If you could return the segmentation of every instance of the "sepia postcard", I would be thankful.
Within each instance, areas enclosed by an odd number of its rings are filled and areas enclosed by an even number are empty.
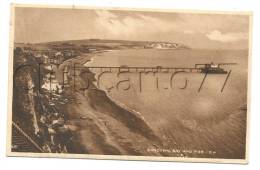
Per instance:
[[[252,12],[234,12],[144,9],[76,7],[66,6],[23,5],[13,4],[11,8],[9,82],[7,156],[78,158],[133,160],[170,161],[228,163],[248,163],[248,150],[250,89],[251,35]]]

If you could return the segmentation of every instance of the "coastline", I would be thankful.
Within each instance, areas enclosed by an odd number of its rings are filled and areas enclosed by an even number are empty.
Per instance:
[[[83,84],[90,79],[92,80],[89,89],[84,91],[84,93],[77,91],[72,91],[71,87],[65,90],[66,92],[73,96],[73,98],[80,102],[73,102],[69,103],[65,106],[68,114],[68,121],[70,125],[75,126],[77,130],[73,132],[74,139],[81,139],[75,141],[79,142],[81,149],[84,152],[91,154],[105,154],[128,155],[162,155],[157,153],[148,153],[147,149],[155,148],[163,145],[159,138],[139,113],[123,106],[112,100],[107,93],[102,90],[96,88],[94,84],[94,73],[91,73],[85,77],[81,76],[78,83]],[[81,57],[73,59],[64,62],[65,66],[67,64],[79,63],[83,65],[90,61],[93,56],[94,55],[88,54]],[[133,142],[140,141],[138,145],[132,146]],[[83,67],[80,72],[84,71]],[[96,90],[90,90],[94,88]]]
[[[188,152],[195,148],[199,144],[193,141],[194,137],[200,133],[192,133],[193,125],[193,121],[180,119],[175,117],[168,128],[175,129],[174,133],[169,133],[166,129],[160,128],[158,132],[157,129],[151,129],[155,123],[152,119],[157,121],[158,119],[149,115],[145,112],[142,112],[152,126],[147,123],[139,113],[129,108],[112,98],[106,90],[98,89],[95,83],[95,73],[87,69],[84,65],[92,61],[95,56],[103,61],[103,55],[107,50],[98,50],[94,52],[79,52],[78,55],[63,61],[55,71],[57,79],[61,78],[61,74],[63,69],[67,68],[70,84],[66,86],[61,94],[57,95],[45,90],[43,98],[47,97],[45,105],[50,111],[52,106],[48,107],[48,101],[57,108],[58,112],[65,115],[65,127],[71,130],[72,136],[68,141],[68,152],[60,152],[63,153],[88,154],[107,155],[120,155],[143,156],[187,157],[211,157],[218,158],[218,155],[203,155],[196,153],[187,153],[185,145],[187,142],[191,148]],[[214,143],[212,139],[207,146],[209,148],[214,148]],[[41,116],[41,110],[36,110],[36,116]],[[79,69],[72,69],[77,62]],[[227,152],[232,153],[230,150],[224,150],[223,155]],[[109,53],[107,59],[114,57]],[[124,53],[128,53],[122,49],[120,54]],[[51,100],[57,98],[54,96],[59,96],[57,101]],[[172,152],[168,150],[176,150],[179,152]],[[159,50],[163,52],[168,52],[168,50]],[[210,136],[206,136],[206,143]],[[205,130],[210,135],[212,132]],[[116,62],[110,62],[114,64],[120,64]],[[88,89],[84,89],[88,83]],[[74,87],[84,87],[78,89]],[[157,109],[156,114],[160,113]],[[131,49],[135,52],[137,49]],[[74,77],[77,81],[73,81]],[[73,75],[78,75],[77,78]],[[186,136],[182,137],[183,133]],[[239,150],[235,148],[234,151]]]

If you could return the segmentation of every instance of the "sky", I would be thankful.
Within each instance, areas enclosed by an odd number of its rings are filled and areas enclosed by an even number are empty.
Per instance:
[[[80,9],[42,8],[34,8],[16,7],[15,12],[15,42],[33,43],[57,41],[67,40],[90,39],[96,38],[101,39],[115,39],[141,41],[160,41],[181,43],[192,48],[207,49],[248,49],[249,35],[249,16],[247,15],[194,13],[137,11],[123,10]]]

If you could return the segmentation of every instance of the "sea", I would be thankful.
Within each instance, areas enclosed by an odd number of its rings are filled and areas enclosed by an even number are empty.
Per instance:
[[[161,138],[166,143],[165,147],[172,149],[177,146],[178,148],[191,152],[200,157],[208,157],[237,159],[245,157],[246,144],[247,118],[247,93],[248,71],[248,50],[205,50],[185,49],[181,50],[167,49],[129,49],[127,50],[113,50],[95,54],[91,61],[84,65],[91,67],[99,67],[103,66],[108,67],[125,67],[121,70],[115,69],[92,69],[91,71],[95,73],[99,88],[105,91],[112,100],[124,106],[141,114],[141,115],[149,125]],[[182,72],[181,69],[176,72],[162,68],[168,67],[177,68],[193,68],[197,64],[213,63],[237,63],[233,65],[220,65],[225,70],[230,71],[229,77],[228,74],[207,74],[190,72]],[[141,69],[127,71],[127,67],[153,67],[158,69],[147,69],[145,73],[140,73]]]

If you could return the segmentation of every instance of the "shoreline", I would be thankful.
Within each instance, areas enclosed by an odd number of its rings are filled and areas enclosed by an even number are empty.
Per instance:
[[[172,119],[171,125],[166,128],[177,129],[173,131],[168,131],[165,129],[160,129],[157,131],[152,130],[147,122],[142,117],[139,113],[131,109],[112,98],[105,90],[99,89],[95,86],[95,73],[87,69],[84,65],[89,62],[93,61],[93,58],[98,57],[103,60],[102,56],[106,50],[102,50],[88,53],[81,53],[73,58],[69,58],[59,65],[58,71],[54,70],[61,79],[62,69],[67,68],[69,73],[70,85],[65,87],[62,93],[51,94],[51,91],[45,90],[41,99],[47,101],[43,103],[47,109],[43,112],[37,109],[35,115],[41,117],[42,113],[51,115],[51,109],[57,107],[57,111],[65,116],[65,127],[69,128],[73,134],[71,139],[63,141],[68,143],[69,148],[67,153],[94,154],[107,155],[126,155],[155,156],[176,157],[210,157],[214,158],[219,156],[190,154],[188,153],[183,155],[166,152],[164,154],[153,152],[164,148],[169,149],[185,149],[185,144],[189,144],[191,150],[199,144],[193,144],[191,138],[195,139],[196,135],[200,135],[199,131],[192,131],[189,125],[194,125],[192,121],[188,120],[180,121],[176,118]],[[227,119],[223,124],[224,127],[229,127],[228,122],[233,121],[233,125],[240,127],[239,123],[242,119],[234,115],[231,119]],[[207,148],[214,148],[214,140],[208,140],[210,136],[206,135],[203,141],[208,145],[198,145]],[[87,89],[82,88],[74,90],[73,83],[74,74],[81,75],[76,77],[76,86],[85,87],[88,83],[91,86]],[[224,156],[234,151],[234,155],[239,150],[232,147],[230,151],[222,149],[219,155]],[[81,67],[76,72],[72,69],[75,63],[79,63]],[[151,121],[152,118],[143,113],[153,126],[155,122]],[[223,127],[217,125],[212,128],[217,129]],[[210,134],[211,130],[205,130],[205,134]],[[226,147],[230,145],[226,142],[219,139],[220,142],[225,142]],[[242,147],[243,141],[237,143]],[[158,117],[151,117],[156,121]],[[233,139],[242,139],[238,137],[233,137]],[[108,59],[114,55],[108,55]],[[156,131],[160,136],[159,138],[156,134]],[[224,133],[217,133],[216,136]],[[90,74],[80,74],[86,72]],[[109,62],[115,64],[118,62]],[[125,49],[121,52],[125,53]],[[240,152],[236,155],[240,156]],[[137,49],[130,49],[135,51]],[[184,134],[181,132],[185,130]],[[156,114],[161,112],[157,111]],[[31,56],[26,56],[30,58]]]
[[[73,97],[79,101],[78,103],[72,102],[65,106],[68,109],[74,108],[71,110],[66,110],[69,115],[68,123],[78,127],[74,134],[79,141],[80,144],[87,153],[96,154],[106,154],[135,155],[162,155],[157,153],[147,153],[147,148],[154,148],[154,146],[162,145],[159,138],[144,120],[142,116],[136,112],[119,104],[109,97],[105,91],[99,89],[93,90],[87,89],[89,90],[84,91],[85,96],[80,92],[74,92]],[[86,55],[69,61],[71,65],[76,62],[84,65],[93,58],[93,54],[86,54]],[[87,77],[80,77],[80,83],[82,84],[86,83],[86,79],[92,79],[91,86],[96,88],[94,84],[94,73],[91,72]],[[139,150],[134,148],[130,149],[130,143],[134,143],[138,138],[144,141],[138,146]],[[128,133],[134,139],[126,139],[130,137],[124,135]],[[102,142],[98,144],[93,144],[99,142],[98,140],[94,140],[98,137]],[[118,126],[120,126],[123,132],[118,132]],[[71,87],[66,91],[71,93]],[[86,137],[86,136],[91,136],[95,138],[93,139]],[[114,149],[107,151],[108,147]],[[117,138],[123,138],[126,142]],[[98,129],[96,133],[94,129]],[[111,111],[105,111],[109,109]],[[128,143],[128,147],[125,143]]]

